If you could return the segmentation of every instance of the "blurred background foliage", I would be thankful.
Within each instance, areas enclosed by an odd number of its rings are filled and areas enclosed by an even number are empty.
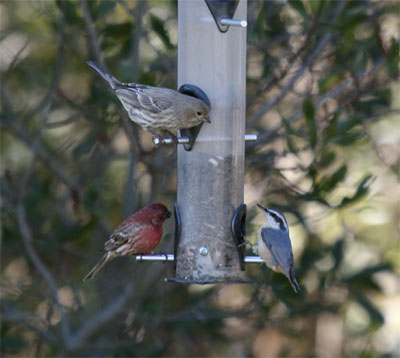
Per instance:
[[[172,146],[154,150],[150,135],[129,122],[118,100],[85,64],[90,59],[106,65],[120,80],[176,88],[177,1],[47,1],[4,1],[0,2],[1,142],[2,245],[1,250],[1,356],[305,356],[398,357],[400,348],[399,243],[400,202],[399,6],[397,1],[283,1],[248,1],[248,33],[247,132],[259,134],[259,141],[246,144],[246,170],[245,201],[249,207],[247,235],[253,243],[263,215],[254,207],[256,202],[283,209],[289,221],[298,279],[303,291],[296,296],[284,276],[270,272],[265,266],[247,265],[246,274],[255,284],[236,286],[186,286],[163,283],[163,277],[174,277],[172,264],[135,262],[131,257],[112,261],[94,281],[82,284],[81,280],[98,258],[108,235],[125,217],[150,202],[160,201],[172,208],[176,194],[176,151]],[[173,221],[168,221],[160,252],[172,252]]]

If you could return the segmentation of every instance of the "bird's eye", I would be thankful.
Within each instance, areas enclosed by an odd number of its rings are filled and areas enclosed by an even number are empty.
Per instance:
[[[201,116],[202,114],[202,112],[196,112],[197,116]]]

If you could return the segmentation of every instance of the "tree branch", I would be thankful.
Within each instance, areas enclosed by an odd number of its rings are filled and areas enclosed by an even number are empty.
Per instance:
[[[252,116],[248,122],[248,126],[250,127],[273,108],[273,107],[279,103],[294,86],[299,79],[304,75],[310,66],[315,60],[324,50],[328,43],[332,35],[332,32],[327,32],[320,40],[313,51],[308,55],[303,64],[295,73],[291,78],[288,83],[284,86],[276,96],[262,105],[260,109]],[[346,4],[346,0],[341,0],[336,8],[334,13],[333,18],[336,18]]]
[[[106,324],[114,317],[121,312],[133,293],[134,293],[136,287],[134,282],[131,281],[122,294],[110,304],[92,318],[84,323],[77,333],[71,337],[68,343],[68,349],[75,350],[82,346],[85,340],[90,336],[96,331]]]
[[[42,100],[34,110],[29,114],[27,116],[28,119],[31,118],[42,110],[50,105],[54,96],[55,91],[58,86],[61,77],[62,69],[62,65],[64,58],[64,53],[63,48],[64,50],[65,32],[65,20],[61,18],[58,31],[58,44],[56,56],[50,87],[47,93]]]
[[[82,9],[84,21],[89,37],[89,42],[91,49],[92,54],[97,63],[101,64],[102,66],[106,68],[104,63],[102,59],[100,44],[95,28],[94,29],[92,18],[89,9],[88,9],[86,0],[79,0],[79,4]]]
[[[21,234],[25,248],[29,257],[34,265],[41,275],[50,290],[51,296],[57,307],[60,313],[61,317],[61,326],[62,336],[64,341],[68,341],[70,335],[68,319],[65,314],[64,309],[59,300],[58,289],[55,281],[51,274],[45,265],[40,258],[35,249],[33,245],[33,236],[29,225],[27,219],[24,205],[22,201],[18,200],[16,207],[16,211],[19,230]]]
[[[316,112],[319,109],[328,101],[338,96],[349,88],[354,84],[354,79],[350,78],[343,81],[320,97],[314,101],[314,108]],[[269,140],[277,135],[278,132],[282,127],[281,123],[273,128],[258,134],[258,138],[257,142],[248,144],[247,147],[250,148],[254,147]],[[364,78],[369,76],[376,71],[385,63],[384,59],[380,59],[375,65],[366,71],[358,79],[360,83]],[[290,123],[294,122],[303,116],[302,110],[298,110],[290,117],[286,121]]]

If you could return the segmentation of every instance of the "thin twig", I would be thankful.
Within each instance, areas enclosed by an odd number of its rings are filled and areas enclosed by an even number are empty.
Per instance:
[[[131,73],[131,77],[133,82],[137,81],[139,74],[140,65],[139,61],[139,57],[140,41],[142,37],[143,33],[143,20],[144,16],[143,16],[146,11],[147,6],[146,1],[138,1],[135,10],[128,10],[132,15],[135,19],[135,24],[134,33],[132,34],[131,47],[130,49],[131,55],[130,61],[132,70]],[[125,4],[125,2],[121,2],[121,4]]]
[[[78,188],[79,188],[75,180],[71,179],[66,173],[64,169],[59,162],[56,161],[40,142],[34,140],[22,127],[18,127],[16,124],[14,111],[6,89],[3,82],[0,81],[0,86],[2,97],[2,101],[6,115],[6,119],[1,122],[1,127],[2,127],[8,130],[25,143],[35,154],[39,158],[43,161],[46,165],[64,184],[68,186],[72,193],[79,194]]]
[[[273,107],[279,103],[294,86],[299,79],[303,77],[303,76],[314,61],[324,50],[329,42],[329,41],[332,36],[332,32],[327,32],[319,41],[315,48],[307,57],[304,61],[303,65],[298,69],[285,86],[283,86],[279,93],[273,98],[262,105],[260,109],[250,118],[248,122],[248,126],[250,127],[273,108]],[[341,0],[336,8],[332,17],[335,18],[341,11],[346,4],[346,0]]]
[[[18,227],[22,237],[25,248],[29,257],[34,265],[41,275],[50,290],[51,296],[57,307],[60,313],[61,317],[61,325],[62,335],[64,340],[68,341],[70,333],[69,328],[68,318],[65,314],[64,309],[60,302],[58,294],[58,289],[55,281],[51,274],[45,265],[40,258],[33,245],[33,236],[29,225],[27,220],[25,208],[23,203],[20,199],[16,206],[16,211],[18,223]]]
[[[100,44],[98,36],[93,24],[92,18],[89,9],[88,9],[86,0],[79,0],[79,4],[82,9],[84,21],[88,34],[89,38],[89,42],[91,49],[92,54],[97,63],[101,64],[102,66],[106,68],[104,63],[102,59]]]
[[[45,324],[48,323],[39,316],[28,314],[15,312],[10,312],[7,308],[7,311],[3,312],[1,317],[3,322],[10,322],[17,323],[35,332],[50,343],[59,344],[58,338],[51,333],[47,331],[42,330],[35,325],[30,323],[29,321],[39,321]]]
[[[338,96],[352,86],[354,80],[351,78],[343,81],[320,97],[313,103],[315,111],[319,109],[328,101]],[[258,134],[258,138],[257,142],[253,143],[248,143],[246,147],[251,148],[270,140],[276,137],[278,131],[282,129],[282,125],[278,123],[278,125],[271,129],[262,132]],[[373,66],[362,74],[359,78],[360,83],[364,78],[369,76],[373,73],[380,69],[380,67],[385,63],[384,59],[381,59]],[[289,117],[286,121],[290,123],[294,122],[303,116],[302,110],[297,110],[293,115]]]
[[[45,124],[46,128],[52,129],[54,128],[58,128],[63,126],[68,125],[76,121],[76,119],[77,119],[83,116],[82,112],[77,114],[75,114],[65,119],[53,122],[48,122]]]
[[[106,324],[113,318],[122,311],[130,298],[135,291],[136,287],[135,283],[131,281],[120,296],[111,303],[100,312],[96,314],[90,319],[85,322],[76,334],[72,335],[68,343],[68,349],[75,350],[82,346],[85,340]]]
[[[65,22],[63,18],[59,22],[58,37],[58,43],[55,62],[49,89],[47,93],[42,100],[32,112],[26,116],[26,119],[32,118],[34,116],[42,110],[49,107],[54,97],[55,91],[59,84],[61,76],[62,70],[62,66],[64,59],[64,54],[65,28]]]
[[[33,140],[24,129],[18,127],[11,121],[7,121],[7,123],[2,122],[2,127],[3,127],[11,132],[18,138],[24,142],[44,163],[65,185],[69,187],[72,192],[77,194],[79,191],[78,186],[76,181],[68,176],[63,168],[58,161],[55,160],[50,154],[42,145],[41,143]]]

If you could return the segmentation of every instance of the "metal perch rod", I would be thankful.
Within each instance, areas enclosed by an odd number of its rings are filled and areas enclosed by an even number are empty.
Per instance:
[[[161,139],[155,136],[152,139],[154,144],[158,145],[161,144],[172,144],[176,143],[173,138],[165,138]],[[257,135],[255,134],[246,134],[245,137],[245,141],[248,142],[257,141]],[[185,144],[190,142],[190,139],[191,138],[183,136],[185,137],[178,137],[177,139],[177,143],[180,144]]]
[[[136,255],[136,260],[139,261],[157,261],[161,262],[174,261],[174,255],[172,254],[155,254],[153,255]],[[246,256],[244,259],[245,263],[247,263],[252,264],[250,263],[260,264],[264,262],[259,256]]]
[[[245,20],[239,20],[233,19],[224,18],[220,19],[220,25],[231,26],[238,26],[243,28],[247,27],[247,21]]]

